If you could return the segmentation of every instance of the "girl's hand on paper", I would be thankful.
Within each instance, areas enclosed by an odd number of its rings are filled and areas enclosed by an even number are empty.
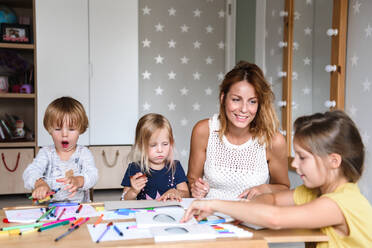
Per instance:
[[[63,185],[67,185],[62,189],[64,190],[68,190],[71,194],[67,197],[73,197],[76,193],[78,188],[82,187],[84,184],[84,178],[81,176],[69,176],[67,177],[56,179],[56,181],[65,184]]]
[[[190,188],[191,190],[192,197],[197,198],[204,198],[208,193],[210,188],[208,182],[207,182],[201,178],[198,178],[193,184],[192,183]]]
[[[165,192],[161,197],[156,200],[159,201],[164,201],[164,202],[168,200],[174,200],[179,202],[182,201],[182,196],[180,192],[177,189],[173,188]]]
[[[183,223],[184,223],[190,220],[194,215],[198,215],[197,219],[198,221],[202,220],[207,217],[211,215],[213,215],[214,212],[212,208],[213,202],[214,201],[208,200],[197,200],[193,201],[185,213],[180,222]]]
[[[130,177],[130,181],[132,190],[137,194],[145,187],[148,180],[146,175],[140,172],[139,172],[134,175]]]
[[[242,192],[238,197],[239,198],[243,198],[249,200],[251,200],[260,195],[265,193],[269,193],[270,191],[270,190],[265,183],[261,185],[250,188],[247,189]]]
[[[47,193],[51,190],[49,186],[44,180],[40,179],[35,183],[35,188],[32,194],[33,199],[41,199],[39,200],[46,198]]]

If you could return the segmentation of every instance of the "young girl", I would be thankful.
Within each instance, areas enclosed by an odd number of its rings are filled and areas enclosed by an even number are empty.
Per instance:
[[[265,194],[250,202],[208,201],[194,201],[185,214],[183,221],[189,220],[200,209],[199,220],[217,211],[225,213],[242,221],[274,229],[289,228],[321,228],[322,232],[329,236],[329,242],[318,243],[317,247],[372,247],[372,208],[369,202],[360,192],[356,182],[360,177],[363,170],[364,156],[364,146],[359,133],[353,121],[342,111],[334,111],[301,117],[294,122],[295,129],[294,144],[295,156],[292,165],[303,180],[304,184],[291,191],[284,191],[273,194]]]
[[[141,199],[176,200],[180,201],[183,198],[189,197],[189,191],[187,185],[187,179],[183,169],[179,161],[173,160],[173,149],[174,141],[171,127],[169,121],[161,115],[157,114],[148,114],[139,119],[136,129],[135,143],[129,156],[132,163],[129,164],[121,184],[124,188],[121,200],[143,200]]]
[[[84,133],[88,126],[88,119],[81,103],[70,97],[62,97],[55,100],[47,107],[44,118],[44,126],[53,139],[54,145],[41,148],[35,159],[26,169],[23,174],[25,188],[33,190],[32,195],[34,199],[44,199],[49,191],[60,189],[57,193],[53,195],[52,201],[67,201],[84,202],[89,200],[89,194],[88,189],[94,186],[98,179],[98,173],[91,152],[85,147],[76,144],[80,134]]]

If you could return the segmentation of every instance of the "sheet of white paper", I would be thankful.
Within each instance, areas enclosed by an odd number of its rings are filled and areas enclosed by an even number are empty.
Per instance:
[[[212,225],[212,227],[216,232],[216,236],[219,238],[230,237],[249,238],[253,236],[253,233],[243,229],[231,224],[219,224],[215,225]]]
[[[28,223],[34,222],[45,212],[45,208],[35,208],[31,209],[6,210],[5,213],[9,222]],[[42,222],[55,220],[63,210],[63,208],[67,208],[61,218],[62,219],[73,217],[79,218],[82,217],[91,217],[98,216],[101,214],[95,210],[91,205],[83,205],[79,213],[76,213],[78,206],[59,207],[55,214],[56,214],[56,217],[50,217],[41,219]]]
[[[153,237],[149,229],[145,228],[136,228],[136,223],[134,222],[118,222],[113,224],[119,228],[119,229],[123,234],[123,236],[121,236],[116,232],[112,226],[110,228],[100,241],[110,241],[121,240],[138,239],[151,238]],[[93,242],[96,242],[100,235],[105,231],[107,223],[105,224],[99,224],[95,227],[94,228],[92,224],[88,224],[88,229]],[[128,230],[127,227],[131,227]]]
[[[209,225],[201,224],[194,224],[190,225],[180,224],[182,225],[163,227],[150,227],[151,232],[154,236],[155,242],[166,242],[186,240],[198,240],[215,239],[216,235],[215,231]]]
[[[153,212],[136,212],[136,215],[135,213],[136,218],[137,226],[141,228],[145,228],[155,226],[174,226],[181,225],[180,221],[183,216],[185,212],[185,210],[181,207],[164,207],[160,208],[155,208]],[[196,224],[197,222],[194,217],[184,224]]]

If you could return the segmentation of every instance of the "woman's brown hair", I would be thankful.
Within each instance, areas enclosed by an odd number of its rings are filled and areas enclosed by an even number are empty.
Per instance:
[[[226,97],[232,85],[238,82],[246,81],[254,87],[258,100],[258,109],[254,119],[249,126],[249,130],[253,137],[258,138],[260,144],[265,144],[270,145],[273,138],[279,130],[279,122],[273,105],[274,99],[274,95],[269,84],[265,79],[262,70],[255,64],[244,61],[240,61],[231,71],[226,74],[224,79],[220,86],[220,107],[219,116],[220,124],[219,137],[221,138],[226,133],[227,127],[227,118],[225,108]],[[225,97],[221,100],[222,95]]]
[[[357,182],[363,171],[365,153],[365,149],[359,132],[355,124],[350,117],[346,115],[343,111],[336,110],[328,112],[321,113],[300,117],[295,121],[294,126],[295,131],[294,140],[298,145],[310,153],[322,157],[334,153],[338,154],[342,157],[341,168],[344,175],[350,182]]]

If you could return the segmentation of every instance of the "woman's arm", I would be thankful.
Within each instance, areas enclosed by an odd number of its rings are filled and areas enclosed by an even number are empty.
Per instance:
[[[269,166],[270,176],[270,181],[269,188],[270,192],[276,192],[282,190],[288,189],[290,185],[288,174],[288,165],[287,148],[285,139],[283,135],[279,133],[273,138],[271,147],[267,147],[267,158]]]
[[[194,126],[192,133],[190,145],[190,152],[188,168],[188,173],[187,175],[189,183],[191,193],[193,197],[204,197],[208,193],[209,187],[205,190],[199,178],[202,178],[203,175],[204,165],[206,158],[206,151],[208,142],[209,134],[209,126],[208,119],[200,121]]]

